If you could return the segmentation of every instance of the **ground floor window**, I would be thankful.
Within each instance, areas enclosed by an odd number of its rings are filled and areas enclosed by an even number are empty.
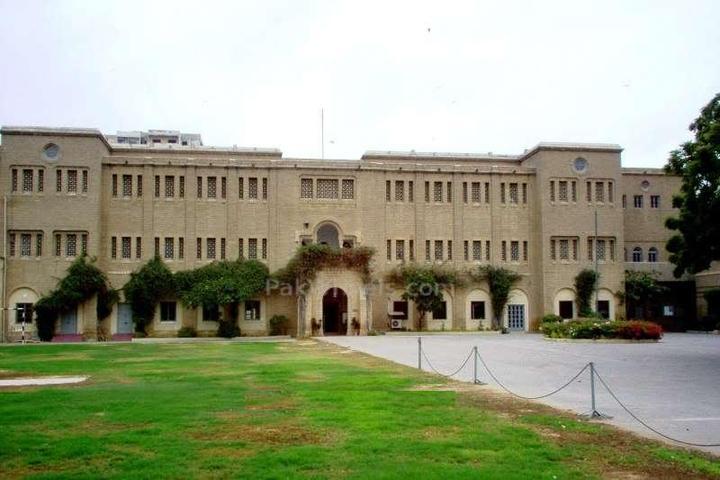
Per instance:
[[[445,320],[447,317],[447,302],[443,301],[439,303],[439,305],[433,310],[432,314],[434,320]]]
[[[203,321],[210,322],[217,322],[219,319],[219,309],[217,305],[203,305],[203,309],[202,311],[203,317]]]
[[[20,324],[24,322],[27,323],[31,323],[33,316],[33,303],[16,303],[15,306],[16,309],[15,314],[15,319],[16,323]]]
[[[244,303],[245,307],[245,312],[244,316],[245,320],[260,320],[261,316],[260,305],[260,301],[254,300],[249,300]]]
[[[471,301],[470,309],[471,315],[471,320],[481,320],[486,318],[485,309],[485,301]]]
[[[610,313],[610,302],[607,300],[598,300],[597,303],[597,311],[600,316],[605,319],[609,319]]]
[[[176,313],[176,302],[160,302],[160,322],[175,322],[177,318]]]
[[[408,319],[408,301],[393,301],[393,317],[397,319],[404,320]]]
[[[574,309],[572,301],[559,301],[559,316],[564,319],[572,319],[574,316]]]

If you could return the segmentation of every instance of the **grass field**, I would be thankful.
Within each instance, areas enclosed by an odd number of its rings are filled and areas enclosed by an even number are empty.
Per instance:
[[[0,348],[0,376],[9,377],[19,374],[90,374],[92,380],[81,386],[0,389],[0,478],[349,478],[633,478],[715,478],[720,476],[720,464],[707,456],[670,448],[601,425],[585,423],[537,404],[516,401],[478,387],[454,383],[387,362],[314,342],[277,344],[212,343],[167,345],[55,345]]]

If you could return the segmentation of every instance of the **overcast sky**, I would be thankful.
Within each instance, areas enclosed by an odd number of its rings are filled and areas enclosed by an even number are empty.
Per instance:
[[[366,1],[343,2],[269,1],[247,2],[30,1],[0,0],[0,124],[91,127],[107,132],[156,128],[202,133],[205,145],[278,147],[288,156],[320,157],[320,109],[325,108],[325,157],[358,158],[366,149],[519,153],[540,141],[612,142],[624,147],[624,166],[663,166],[669,150],[688,138],[687,126],[720,88],[720,3],[716,1],[528,1],[420,2]]]

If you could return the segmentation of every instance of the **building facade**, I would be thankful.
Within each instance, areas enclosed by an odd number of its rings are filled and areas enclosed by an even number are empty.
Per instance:
[[[664,246],[668,236],[663,220],[672,213],[671,198],[681,180],[654,169],[623,169],[618,145],[542,143],[520,155],[395,152],[367,152],[358,160],[285,159],[279,149],[203,147],[200,136],[171,131],[127,132],[107,137],[96,130],[23,127],[3,127],[0,151],[0,183],[4,193],[3,212],[3,330],[6,340],[16,337],[23,307],[53,289],[73,259],[85,252],[95,258],[116,289],[122,287],[133,271],[158,254],[174,272],[225,259],[254,258],[266,263],[272,272],[285,266],[300,244],[319,242],[341,247],[366,246],[374,248],[373,281],[369,283],[350,270],[322,270],[301,297],[273,288],[240,306],[237,320],[243,334],[265,334],[270,316],[281,314],[291,318],[295,335],[311,335],[313,321],[321,324],[318,334],[349,334],[354,319],[362,331],[415,327],[416,311],[382,280],[386,272],[404,262],[443,263],[462,271],[493,263],[517,271],[521,276],[502,315],[504,325],[514,330],[532,330],[545,312],[569,318],[577,315],[573,282],[580,269],[597,267],[600,275],[596,306],[607,318],[623,318],[622,291],[625,268],[656,270],[668,281],[672,280]],[[445,290],[445,305],[427,319],[427,328],[438,330],[488,328],[493,314],[486,285],[476,284]],[[186,308],[170,297],[159,304],[151,330],[154,335],[173,335],[184,325],[209,335],[217,329],[218,310]],[[94,336],[97,328],[94,302],[88,302],[58,321],[58,334]],[[133,332],[130,307],[121,301],[101,326],[113,335]]]

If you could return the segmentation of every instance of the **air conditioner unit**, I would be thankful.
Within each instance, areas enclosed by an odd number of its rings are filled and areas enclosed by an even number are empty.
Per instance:
[[[402,327],[402,321],[398,319],[392,319],[391,322],[391,328],[394,329],[401,329]]]

